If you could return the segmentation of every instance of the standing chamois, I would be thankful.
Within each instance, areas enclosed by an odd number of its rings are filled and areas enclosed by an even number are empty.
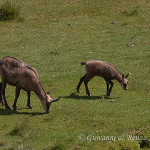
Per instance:
[[[107,89],[106,92],[107,96],[110,96],[111,91],[113,86],[113,82],[110,80],[116,79],[120,84],[124,90],[127,90],[127,85],[129,81],[128,82],[127,78],[129,74],[129,73],[125,76],[120,74],[112,64],[102,61],[94,60],[90,60],[92,61],[86,61],[81,63],[81,65],[85,65],[86,70],[86,74],[81,78],[76,88],[78,93],[81,91],[79,90],[82,83],[84,80],[84,84],[86,89],[86,93],[88,96],[92,96],[91,95],[88,89],[88,82],[95,76],[101,76],[105,80],[107,85]],[[110,84],[110,88],[109,86]]]
[[[59,100],[60,98],[60,97],[55,100],[54,100],[50,97],[50,93],[48,90],[47,95],[45,92],[39,80],[39,76],[35,68],[31,67],[22,61],[12,57],[7,56],[0,60],[0,74],[2,81],[2,82],[0,85],[0,102],[5,105],[5,108],[10,109],[6,100],[5,94],[5,90],[7,83],[13,86],[16,86],[16,91],[15,100],[13,106],[14,110],[17,110],[16,104],[19,96],[20,94],[20,90],[22,89],[26,91],[27,91],[28,99],[27,107],[32,108],[32,107],[30,104],[30,94],[33,90],[40,100],[42,104],[44,109],[47,113],[50,112],[50,107],[52,102],[55,102]],[[4,102],[3,103],[2,96],[4,100]]]

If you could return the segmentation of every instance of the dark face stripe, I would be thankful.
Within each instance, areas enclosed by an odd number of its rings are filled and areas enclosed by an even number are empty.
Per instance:
[[[127,85],[125,83],[124,85],[124,89],[127,89]]]
[[[47,112],[49,112],[50,108],[50,102],[47,102],[46,104]]]

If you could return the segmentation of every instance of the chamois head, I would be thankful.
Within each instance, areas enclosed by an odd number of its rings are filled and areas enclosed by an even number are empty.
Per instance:
[[[120,82],[122,88],[125,90],[129,89],[127,88],[127,84],[130,82],[127,80],[127,76],[128,77],[130,73],[128,73],[125,77],[123,73],[122,78],[121,84]]]
[[[57,101],[62,97],[59,97],[56,99],[55,100],[51,98],[50,93],[50,91],[48,89],[46,96],[45,97],[46,103],[45,107],[46,113],[49,113],[50,111],[50,107],[52,103]]]

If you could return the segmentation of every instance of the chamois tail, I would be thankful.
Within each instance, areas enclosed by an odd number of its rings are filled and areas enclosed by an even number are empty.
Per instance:
[[[85,65],[86,64],[86,60],[85,62],[81,62],[81,65]]]

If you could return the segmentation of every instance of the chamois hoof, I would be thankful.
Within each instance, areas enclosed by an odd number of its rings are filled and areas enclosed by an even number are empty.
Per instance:
[[[90,97],[92,95],[90,94],[86,94]]]
[[[80,90],[76,88],[78,94],[79,92],[80,94]]]
[[[15,111],[18,111],[18,109],[16,108],[12,109]]]
[[[11,110],[9,106],[7,105],[5,105],[5,108],[9,110]]]
[[[80,93],[79,89],[78,91],[77,89],[77,93]]]
[[[112,95],[110,93],[106,93],[107,97],[110,96]]]
[[[32,105],[27,105],[29,109],[32,109],[33,108]]]
[[[18,110],[16,106],[12,106],[14,111],[18,111]]]

